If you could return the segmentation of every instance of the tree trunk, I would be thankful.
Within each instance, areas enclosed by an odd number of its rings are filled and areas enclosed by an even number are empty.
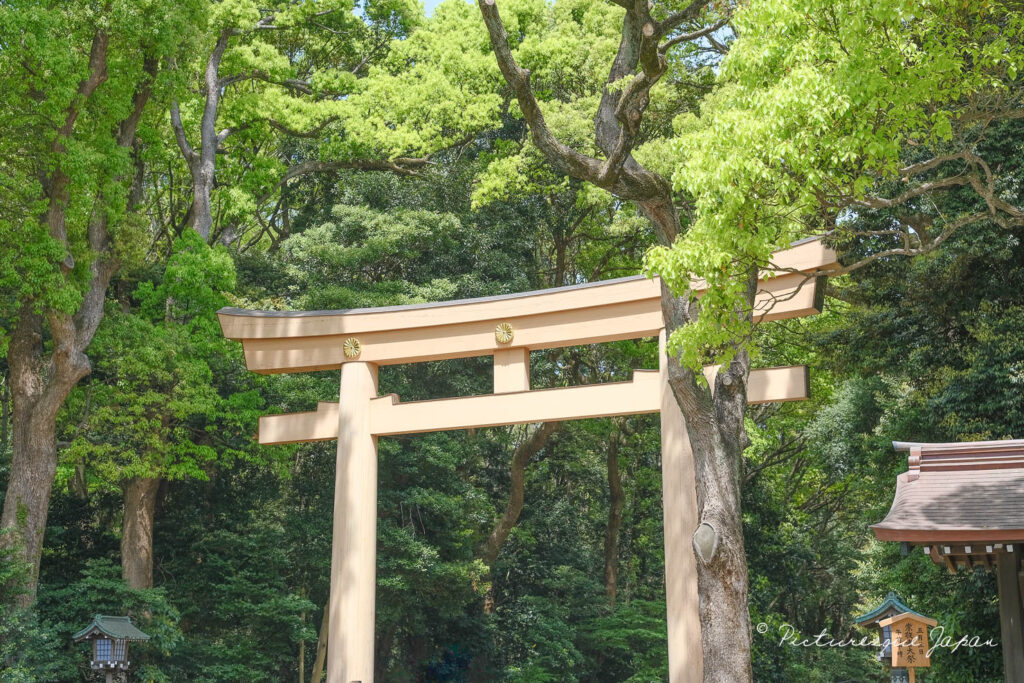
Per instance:
[[[326,658],[329,630],[330,601],[329,596],[325,605],[323,615],[318,637],[315,662],[311,671],[310,683],[320,683],[323,675]]]
[[[748,605],[748,574],[745,554],[740,503],[739,466],[743,449],[740,444],[725,435],[729,432],[741,432],[743,428],[743,409],[729,411],[715,405],[719,423],[699,417],[692,412],[684,413],[694,457],[699,521],[713,527],[717,535],[717,549],[708,562],[698,559],[697,566],[700,617],[705,681],[727,683],[752,680],[750,652],[751,638]],[[715,392],[722,389],[720,379]]]
[[[501,547],[507,539],[519,518],[524,504],[525,486],[525,469],[529,462],[547,443],[551,435],[561,428],[562,422],[545,422],[536,427],[517,447],[513,454],[510,470],[510,490],[505,509],[481,550],[480,555],[487,567],[489,572],[497,558]],[[492,614],[495,607],[492,581],[488,581],[488,587],[484,602],[484,613]]]
[[[153,529],[157,494],[160,486],[160,478],[134,477],[127,482],[124,491],[124,514],[121,543],[120,547],[123,579],[129,587],[137,589],[153,588]]]
[[[170,117],[177,144],[189,168],[192,182],[192,202],[186,217],[186,224],[196,231],[205,241],[209,241],[212,227],[212,216],[211,199],[215,176],[215,165],[217,148],[232,131],[227,130],[217,133],[216,126],[220,98],[223,86],[219,73],[222,58],[234,30],[225,28],[219,35],[216,43],[207,60],[204,75],[204,108],[200,123],[200,137],[198,149],[194,149],[188,141],[180,115],[178,103],[172,100],[170,111]]]
[[[0,455],[7,451],[9,440],[10,420],[11,414],[9,376],[4,376],[0,378],[0,407]]]
[[[585,155],[559,139],[549,128],[530,85],[530,72],[517,64],[495,0],[480,0],[479,7],[502,75],[515,94],[535,146],[558,172],[596,185],[619,198],[634,202],[651,222],[661,244],[669,247],[680,233],[680,222],[669,181],[642,166],[632,156],[652,89],[668,68],[667,50],[682,41],[693,42],[723,26],[724,20],[672,39],[667,38],[687,22],[697,19],[710,2],[698,0],[658,22],[652,17],[649,2],[618,2],[625,9],[620,42],[594,121],[595,141],[605,158]],[[700,383],[694,371],[669,362],[669,383],[686,421],[694,458],[699,519],[716,530],[717,551],[697,563],[699,601],[705,681],[739,683],[751,680],[749,615],[747,605],[747,574],[741,525],[739,467],[744,441],[745,386],[749,370],[749,357],[743,352],[715,378],[715,393]],[[677,298],[663,288],[662,305],[667,333],[695,319],[700,309],[685,296]],[[748,280],[748,309],[752,306],[757,277],[756,269]]]
[[[390,655],[394,642],[398,627],[397,623],[392,623],[388,628],[386,632],[375,648],[376,653],[376,659],[374,668],[376,680],[383,680],[387,672]]]
[[[193,198],[186,223],[204,239],[208,241],[212,228],[212,218],[211,199],[215,173],[214,160],[205,158],[190,165],[193,188]]]
[[[744,425],[746,405],[746,387],[750,363],[748,354],[741,350],[727,368],[723,367],[715,378],[714,393],[700,384],[694,372],[675,363],[668,365],[669,383],[684,415],[694,459],[697,506],[699,524],[712,526],[716,541],[709,556],[703,556],[695,544],[705,683],[728,683],[752,680],[750,621],[748,607],[748,577],[741,516],[741,464],[747,438]],[[664,287],[662,296],[667,333],[692,319],[696,305],[682,298],[674,298]],[[747,299],[751,308],[757,284],[757,273],[755,269],[748,278]]]
[[[306,642],[305,638],[302,638],[299,643],[298,662],[298,683],[305,683],[305,650]],[[301,617],[303,626],[304,626],[307,615],[305,611],[303,611]]]
[[[619,428],[616,424],[610,435],[606,455],[610,502],[604,542],[604,573],[605,593],[610,606],[614,607],[617,599],[618,547],[618,540],[621,523],[625,497],[618,465],[619,446],[621,437]]]
[[[8,529],[12,532],[1,538],[6,545],[19,548],[23,559],[30,571],[25,593],[17,600],[21,606],[27,606],[34,602],[49,502],[57,464],[56,433],[56,418],[35,409],[39,402],[31,388],[21,385],[13,388],[12,457],[9,480],[0,524],[0,528]],[[12,364],[21,364],[20,351],[16,351],[13,342],[8,356]],[[41,377],[33,373],[28,379],[35,384],[41,383]]]
[[[551,435],[561,428],[562,422],[544,422],[533,430],[515,450],[510,467],[510,489],[506,507],[481,551],[481,557],[488,566],[492,565],[496,559],[501,547],[508,537],[515,525],[523,508],[525,488],[525,469],[530,460],[546,445]]]

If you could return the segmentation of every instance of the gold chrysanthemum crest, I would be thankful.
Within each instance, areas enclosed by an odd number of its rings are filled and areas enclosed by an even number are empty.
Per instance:
[[[514,336],[514,332],[512,327],[508,322],[504,322],[497,325],[495,329],[495,338],[498,343],[502,344],[506,344],[512,341]]]
[[[350,359],[355,359],[361,354],[361,343],[356,337],[350,337],[345,340],[343,345],[344,355]]]

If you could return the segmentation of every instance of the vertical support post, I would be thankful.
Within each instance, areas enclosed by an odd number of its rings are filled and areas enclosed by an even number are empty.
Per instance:
[[[683,415],[668,383],[668,364],[676,360],[668,357],[666,349],[666,332],[662,329],[659,340],[661,406],[660,410],[664,531],[669,672],[670,683],[703,681],[703,664],[698,599],[696,560],[692,545],[692,536],[698,524],[693,455]]]
[[[372,683],[374,675],[375,594],[377,501],[377,463],[376,440],[370,429],[370,399],[377,395],[377,366],[363,362],[346,362],[341,367],[338,445],[337,449],[329,605],[330,612],[327,659],[327,680],[333,683]]]
[[[1001,635],[1004,667],[1004,680],[1009,681],[1024,681],[1024,612],[1022,604],[1020,570],[1020,554],[1018,544],[1013,544],[1014,553],[1003,552],[998,555],[996,568],[999,600]]]
[[[494,373],[494,393],[505,393],[523,391],[529,391],[530,385],[529,348],[512,348],[510,349],[498,349],[493,353]]]

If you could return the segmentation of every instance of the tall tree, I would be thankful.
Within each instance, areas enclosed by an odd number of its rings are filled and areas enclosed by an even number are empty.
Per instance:
[[[646,144],[644,120],[658,85],[675,64],[700,64],[700,53],[728,51],[721,38],[732,7],[698,1],[677,6],[621,0],[621,39],[593,120],[597,154],[580,151],[548,124],[529,72],[518,61],[529,56],[520,44],[518,58],[494,0],[481,0],[480,8],[501,71],[516,96],[536,146],[556,169],[635,203],[654,225],[662,246],[649,254],[648,268],[664,278],[663,308],[672,351],[683,362],[670,365],[669,382],[684,414],[694,454],[699,518],[716,529],[719,545],[714,557],[697,563],[705,681],[751,679],[747,579],[740,511],[741,454],[747,442],[743,421],[756,272],[769,264],[771,251],[809,233],[825,231],[823,216],[843,220],[842,210],[908,206],[933,191],[971,187],[985,203],[983,211],[944,218],[934,235],[908,211],[884,234],[903,244],[868,256],[852,268],[887,255],[922,253],[940,245],[952,231],[985,217],[1006,223],[1019,221],[1024,214],[1000,197],[999,179],[973,150],[980,133],[994,121],[1021,116],[1015,80],[1019,49],[1006,38],[1020,34],[1019,12],[940,3],[920,11],[900,5],[852,2],[840,10],[813,2],[752,3],[736,13],[740,38],[723,61],[718,91],[704,103],[702,117],[680,117],[676,168],[656,158],[666,145]],[[886,195],[867,191],[890,176],[901,177],[910,188]],[[712,392],[695,371],[710,359],[722,364]],[[691,277],[705,278],[710,292],[698,304],[690,294]],[[935,154],[915,154],[902,165],[896,163],[906,146],[927,145]],[[692,211],[693,225],[682,225],[678,205]],[[950,63],[960,64],[964,79],[948,79]],[[913,73],[915,88],[905,87]]]
[[[125,209],[132,180],[130,153],[140,121],[154,89],[160,65],[182,48],[195,5],[153,2],[107,2],[100,10],[73,4],[45,7],[32,3],[5,3],[0,10],[0,75],[5,93],[0,120],[5,176],[0,223],[0,241],[13,247],[0,255],[0,278],[5,292],[1,311],[5,324],[13,410],[12,461],[0,527],[14,530],[1,542],[19,545],[33,572],[24,601],[34,598],[50,496],[57,464],[56,415],[71,391],[92,366],[85,352],[101,320],[107,286],[118,265],[117,242],[130,243],[133,234],[125,226]]]
[[[102,486],[123,490],[124,504],[121,540],[121,562],[125,581],[132,589],[153,587],[153,536],[157,493],[162,481],[209,477],[217,466],[248,455],[247,451],[259,400],[251,385],[233,386],[230,356],[216,322],[215,311],[227,303],[222,292],[233,289],[236,276],[231,259],[223,246],[211,250],[194,231],[187,231],[175,243],[174,252],[158,283],[143,281],[133,294],[119,301],[119,310],[109,312],[89,349],[98,358],[92,377],[85,381],[68,411],[68,456]]]
[[[290,210],[286,188],[291,181],[310,174],[336,173],[342,169],[383,170],[409,175],[429,162],[408,145],[380,146],[377,133],[365,130],[365,81],[374,65],[384,60],[398,39],[406,37],[420,19],[420,7],[405,0],[388,0],[366,3],[358,15],[353,0],[307,2],[273,1],[258,6],[246,0],[231,0],[212,6],[208,26],[202,35],[203,51],[195,62],[179,64],[176,74],[186,87],[170,104],[170,125],[190,178],[188,208],[181,220],[171,205],[165,218],[174,222],[173,233],[189,226],[204,238],[232,242],[253,225],[260,239],[274,222],[278,232],[287,232]],[[432,140],[431,152],[445,145]],[[269,213],[266,206],[276,200]]]
[[[643,115],[651,101],[651,90],[669,70],[671,52],[715,34],[730,18],[700,0],[681,7],[650,6],[647,2],[622,0],[621,33],[618,50],[608,72],[592,126],[598,154],[585,154],[559,139],[545,121],[544,113],[530,82],[530,72],[520,67],[494,0],[481,0],[480,7],[501,72],[513,91],[530,129],[533,143],[557,171],[593,184],[620,198],[635,203],[654,226],[659,242],[668,248],[683,231],[670,181],[634,159],[633,149],[644,140]],[[694,454],[699,518],[713,527],[718,535],[718,552],[698,567],[705,680],[737,681],[750,679],[750,629],[747,608],[747,576],[740,514],[739,469],[745,438],[743,421],[750,356],[737,344],[725,343],[722,368],[715,380],[714,394],[691,365],[670,365],[669,382],[684,414]],[[667,328],[671,336],[698,317],[700,308],[690,300],[688,277],[664,278],[681,297],[665,292],[663,307]],[[732,272],[740,275],[731,291],[743,295],[734,326],[750,324],[758,262],[745,254],[737,254]]]

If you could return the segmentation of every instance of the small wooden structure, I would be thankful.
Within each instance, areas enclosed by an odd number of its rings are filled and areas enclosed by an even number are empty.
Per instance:
[[[878,540],[897,541],[919,547],[937,563],[944,564],[950,572],[982,569],[996,572],[999,594],[1001,635],[1005,680],[1024,681],[1024,580],[1020,558],[1024,539],[1024,440],[996,441],[955,443],[893,443],[896,450],[909,452],[909,471],[898,476],[894,500],[887,516],[872,528]]]
[[[924,617],[903,603],[895,593],[889,592],[884,601],[868,612],[855,618],[855,623],[866,628],[876,628],[878,632],[878,638],[881,647],[878,653],[879,661],[891,661],[893,638],[891,624],[887,621],[892,617],[903,614],[913,614]],[[904,683],[909,680],[909,675],[905,669],[898,667],[893,669],[891,677],[892,683]],[[883,626],[882,621],[888,622]]]
[[[96,615],[91,623],[73,636],[74,642],[92,641],[92,658],[89,664],[93,670],[105,672],[108,683],[112,680],[114,672],[127,671],[131,665],[129,657],[129,641],[148,641],[150,637],[132,624],[130,617],[124,616],[116,616]]]
[[[449,302],[352,310],[297,312],[252,311],[230,308],[218,312],[225,337],[242,342],[247,368],[262,373],[340,370],[339,402],[320,403],[315,411],[260,418],[259,443],[272,444],[338,439],[329,607],[328,678],[332,683],[373,682],[374,646],[377,495],[377,438],[381,436],[596,417],[661,412],[668,651],[671,682],[702,679],[702,653],[692,538],[697,525],[693,461],[683,416],[669,387],[660,280],[638,276],[538,291]],[[660,368],[635,371],[632,381],[541,390],[530,390],[530,351],[654,336],[661,336]],[[806,240],[774,254],[770,272],[761,273],[753,314],[759,320],[794,318],[820,313],[824,290],[820,277],[838,265],[835,252],[817,240]],[[403,403],[396,395],[378,395],[377,366],[474,356],[493,356],[494,385],[492,394]],[[752,370],[747,388],[749,402],[797,401],[808,396],[806,366]],[[693,290],[699,295],[707,285],[695,280]],[[718,369],[710,366],[705,372],[713,378]]]
[[[912,611],[908,611],[879,621],[879,626],[889,629],[892,635],[891,650],[891,661],[893,668],[904,668],[909,670],[909,679],[913,683],[915,677],[914,669],[930,667],[929,642],[929,630],[937,625],[936,621]]]

